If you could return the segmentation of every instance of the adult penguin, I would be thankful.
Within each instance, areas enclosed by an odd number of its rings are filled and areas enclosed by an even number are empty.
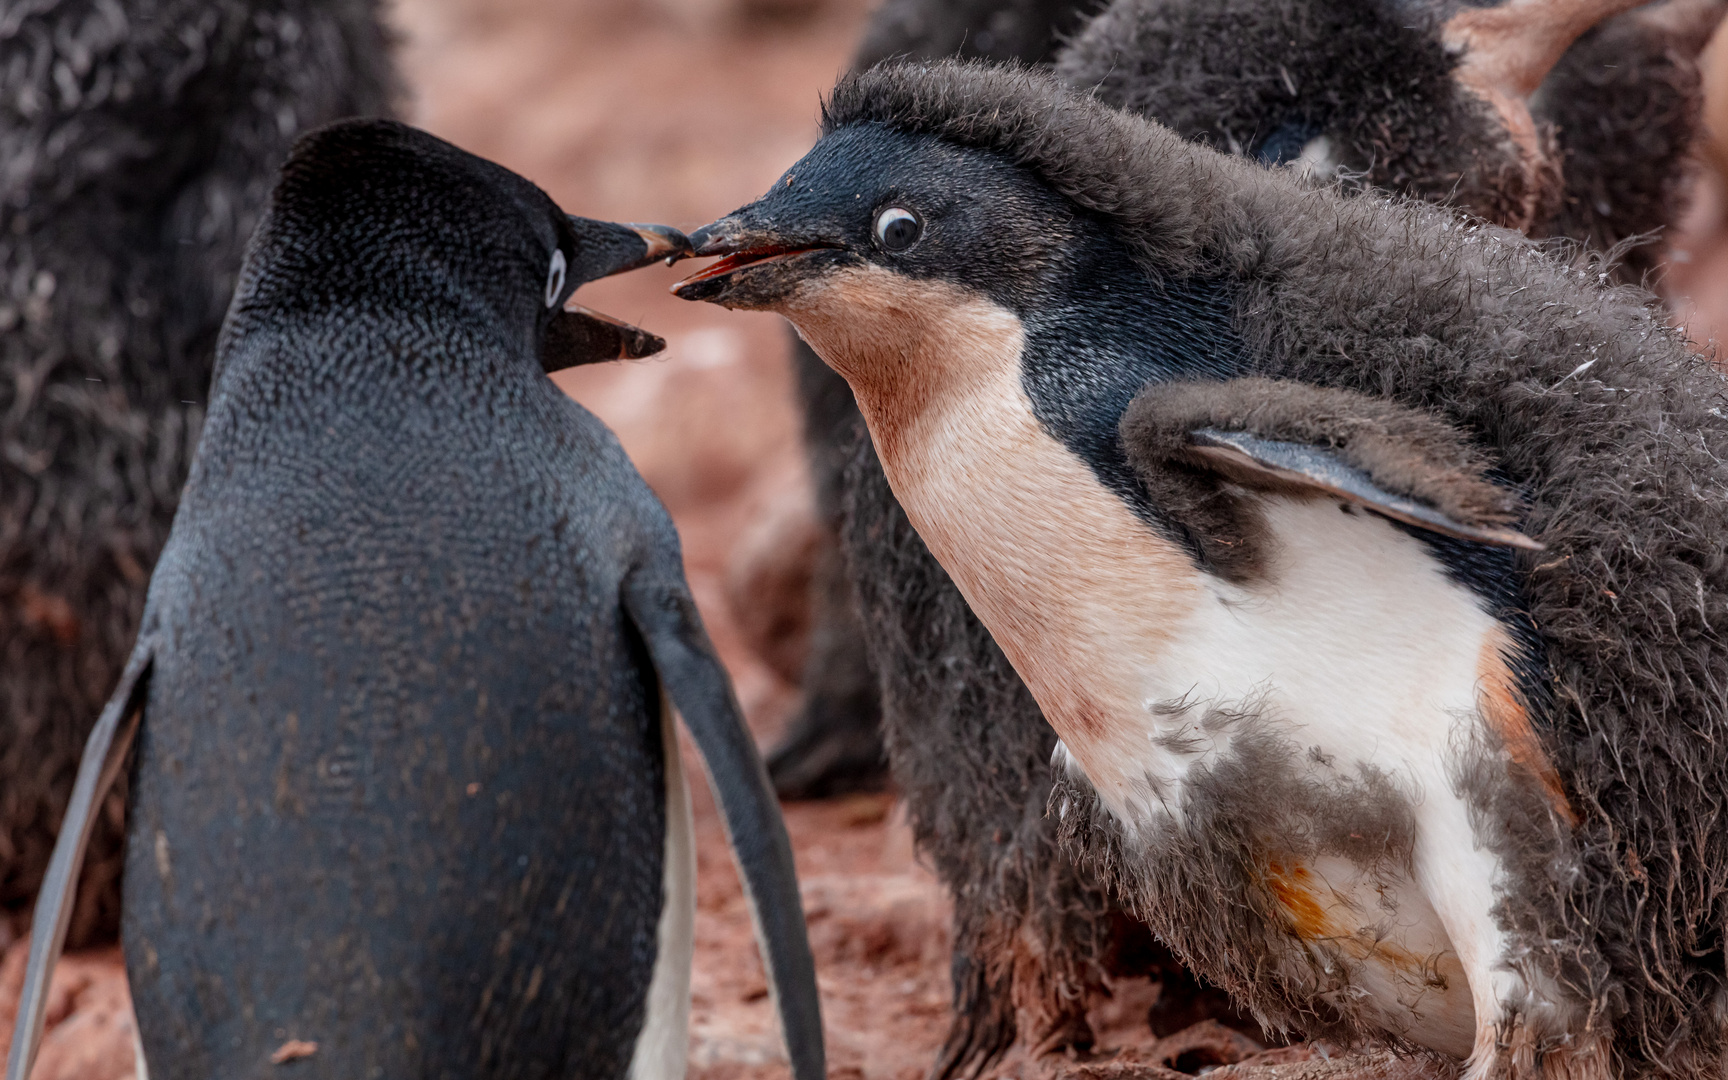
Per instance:
[[[841,82],[824,109],[824,138],[761,199],[695,234],[696,253],[728,256],[677,287],[683,297],[784,313],[853,387],[900,504],[1026,682],[1061,739],[1056,815],[1160,937],[1273,1028],[1426,1050],[1467,1061],[1469,1077],[1717,1075],[1728,1047],[1721,1012],[1728,903],[1728,652],[1717,629],[1728,616],[1726,384],[1634,290],[1617,290],[1538,251],[1521,237],[1420,204],[1346,195],[1193,144],[1033,73],[947,63],[883,68]]]
[[[819,617],[813,638],[831,672],[861,665],[865,643],[881,686],[883,725],[896,786],[904,793],[918,842],[955,901],[955,1020],[935,1069],[939,1077],[992,1059],[1018,1037],[1043,1048],[1090,1044],[1087,1004],[1123,954],[1124,928],[1090,874],[1058,853],[1056,821],[1045,819],[1054,735],[1025,686],[900,510],[844,382],[804,346],[798,350],[813,474],[843,532],[845,584],[826,593],[855,592],[863,609],[860,630],[847,637],[842,619]],[[1187,137],[1270,164],[1294,163],[1313,142],[1327,147],[1304,164],[1364,172],[1372,183],[1491,215],[1518,205],[1495,179],[1506,173],[1523,185],[1522,159],[1500,134],[1499,114],[1455,79],[1461,60],[1447,45],[1449,7],[1345,0],[1195,3],[1184,0],[1117,0],[1087,24],[1072,44],[1051,50],[1059,76],[1107,101],[1164,122]],[[1622,259],[1609,271],[1634,282],[1643,276],[1652,246],[1625,243],[1673,220],[1680,177],[1699,111],[1695,56],[1721,12],[1720,3],[1685,0],[1630,10],[1587,31],[1561,57],[1526,105],[1544,133],[1540,146],[1560,168],[1534,171],[1541,182],[1565,181],[1537,200],[1546,208],[1532,232],[1582,241],[1598,254],[1619,247]],[[800,749],[863,742],[846,713],[807,713]],[[1528,79],[1531,60],[1504,34],[1497,54],[1505,67]],[[895,47],[915,55],[937,55],[960,35],[947,30],[925,54],[901,38]],[[1160,1033],[1199,1016],[1187,1011],[1153,1019]]]
[[[686,585],[673,524],[608,430],[544,376],[568,365],[658,352],[659,339],[568,303],[578,284],[688,248],[676,231],[569,218],[527,180],[394,121],[348,121],[298,142],[255,235],[222,333],[209,415],[129,664],[92,735],[38,909],[7,1080],[27,1077],[91,814],[138,733],[125,879],[124,942],[144,1061],[157,1076],[265,1076],[286,1059],[307,1076],[677,1078],[684,1074],[695,873],[690,811],[669,712],[676,706],[703,754],[748,890],[795,1077],[823,1076],[821,1021],[788,840],[756,751]]]
[[[151,567],[165,541],[204,415],[216,338],[248,237],[280,164],[298,134],[342,117],[388,113],[396,90],[386,37],[374,0],[55,0],[5,5],[0,14],[0,318],[0,917],[21,921],[40,886],[87,734],[133,647]],[[118,930],[124,784],[111,796],[95,834],[70,937],[75,942],[112,939]]]

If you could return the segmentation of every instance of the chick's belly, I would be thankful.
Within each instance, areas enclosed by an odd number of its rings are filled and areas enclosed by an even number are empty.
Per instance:
[[[1326,973],[1340,975],[1346,986],[1326,990],[1321,995],[1356,1010],[1369,1001],[1386,1030],[1416,1044],[1461,1058],[1471,1053],[1476,1026],[1469,981],[1433,906],[1407,875],[1365,869],[1340,856],[1320,856],[1306,860],[1266,858],[1261,880],[1285,920],[1290,948],[1314,959]]]
[[[1449,772],[1460,738],[1477,725],[1483,656],[1493,657],[1498,624],[1469,592],[1448,579],[1422,544],[1377,519],[1342,515],[1331,502],[1267,499],[1264,510],[1281,542],[1268,579],[1246,588],[1211,578],[1199,603],[1165,610],[1158,634],[1130,608],[1087,613],[1071,598],[1061,635],[1047,634],[1044,650],[1022,647],[1021,669],[1063,740],[1063,749],[1130,835],[1153,840],[1159,830],[1185,827],[1191,780],[1232,757],[1244,732],[1273,736],[1287,748],[1291,768],[1318,779],[1358,777],[1370,768],[1389,778],[1410,802],[1416,832],[1413,873],[1392,853],[1369,868],[1332,856],[1290,857],[1309,848],[1296,837],[1282,854],[1275,841],[1259,852],[1219,851],[1224,860],[1247,858],[1289,933],[1289,962],[1326,972],[1314,990],[1345,995],[1379,1015],[1385,1028],[1423,1046],[1464,1057],[1471,1051],[1474,1016],[1469,976],[1498,962],[1502,945],[1490,914],[1496,860],[1476,845]],[[1464,964],[1445,927],[1464,929],[1470,964]],[[1083,674],[1056,681],[1049,676],[1070,663]]]

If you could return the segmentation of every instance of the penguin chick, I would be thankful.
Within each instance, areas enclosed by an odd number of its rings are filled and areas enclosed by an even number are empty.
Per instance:
[[[761,199],[693,235],[697,253],[727,256],[676,287],[685,298],[781,312],[853,388],[894,496],[1026,683],[1059,737],[1057,811],[1074,838],[1181,958],[1279,1029],[1428,1050],[1468,1060],[1470,1077],[1713,1075],[1721,1067],[1728,830],[1699,826],[1728,812],[1728,654],[1715,627],[1728,617],[1726,385],[1634,291],[1608,288],[1545,257],[1520,237],[1422,204],[1343,196],[1190,143],[1031,72],[937,62],[844,78],[825,107],[822,140]],[[1259,517],[1268,549],[1260,576],[1239,582],[1217,573],[1156,497],[1160,455],[1127,451],[1120,429],[1131,400],[1174,384],[1210,383],[1217,396],[1134,413],[1130,424],[1187,414],[1193,443],[1240,467],[1218,470]],[[1435,476],[1462,472],[1489,524],[1523,501],[1516,532],[1480,544],[1393,513],[1386,478],[1337,454],[1326,415],[1293,424],[1305,402],[1261,413],[1241,407],[1271,390],[1252,377],[1348,391],[1328,407],[1382,424],[1385,440]],[[1509,493],[1479,499],[1486,478]]]
[[[917,844],[954,900],[953,1023],[931,1074],[938,1079],[984,1067],[1018,1038],[1029,1048],[1091,1047],[1087,1008],[1125,959],[1148,955],[1112,936],[1125,925],[1091,875],[1060,854],[1057,819],[1045,817],[1054,736],[1025,687],[895,503],[846,383],[800,341],[794,352],[819,514],[841,537],[845,553],[817,561],[803,704],[769,763],[782,796],[820,797],[868,775],[886,748]],[[1065,82],[1215,147],[1302,169],[1329,161],[1353,190],[1362,182],[1488,214],[1519,209],[1500,184],[1500,171],[1523,182],[1494,114],[1454,81],[1459,62],[1440,37],[1457,4],[1394,0],[1115,0],[1077,35],[1072,23],[1094,3],[1048,8],[1043,34],[1024,33],[1039,8],[1017,0],[982,7],[972,0],[893,0],[877,10],[854,61],[857,70],[896,54],[920,60],[979,53],[992,60],[1055,61]],[[1656,235],[1677,215],[1701,97],[1694,60],[1723,8],[1722,0],[1667,0],[1609,18],[1572,44],[1528,103],[1540,131],[1551,131],[1564,189],[1555,215],[1531,224],[1531,235],[1578,240],[1575,259],[1601,262],[1619,280],[1638,283],[1654,265]],[[1220,573],[1232,552],[1262,549],[1210,543]],[[1186,1000],[1168,966],[1162,1002]],[[878,693],[885,740],[872,739]]]
[[[7,1078],[27,1077],[93,808],[137,736],[122,933],[146,1076],[269,1076],[289,1040],[316,1045],[293,1069],[308,1076],[680,1078],[685,1072],[694,884],[690,809],[669,709],[676,706],[704,756],[751,902],[795,1078],[820,1080],[824,1060],[816,989],[788,841],[759,759],[686,585],[673,524],[607,429],[542,375],[545,368],[655,351],[659,340],[568,305],[578,284],[689,248],[676,230],[569,218],[528,181],[400,123],[339,123],[303,138],[288,161],[254,239],[221,337],[209,415],[127,670],[91,736],[41,897]]]
[[[1700,96],[1695,58],[1725,9],[1720,0],[1671,0],[1603,19],[1630,5],[1619,0],[1586,0],[1563,4],[1516,0],[1494,7],[1370,0],[1227,0],[1213,5],[1174,0],[1115,0],[1062,51],[1055,67],[1065,82],[1222,149],[1448,205],[1538,237],[1565,236],[1626,258],[1622,244],[1646,243],[1678,214],[1686,156],[1697,129]],[[1635,282],[1651,265],[1651,252],[1637,253],[1627,279]]]

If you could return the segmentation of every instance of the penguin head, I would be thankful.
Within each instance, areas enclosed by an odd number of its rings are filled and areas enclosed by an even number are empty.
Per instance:
[[[229,320],[243,325],[257,314],[274,321],[296,311],[433,320],[437,311],[459,311],[465,325],[484,324],[534,351],[547,371],[587,362],[652,355],[665,346],[659,337],[571,303],[572,293],[587,282],[689,250],[685,236],[665,226],[618,224],[565,215],[543,191],[522,177],[415,128],[391,120],[363,119],[332,124],[300,138],[287,161],[249,252]]]
[[[787,317],[827,361],[860,390],[887,379],[925,383],[945,377],[941,370],[889,372],[880,366],[918,353],[917,344],[943,337],[1009,337],[1026,313],[1060,305],[1075,267],[1110,247],[1107,230],[1004,155],[874,123],[856,123],[831,131],[760,199],[692,234],[694,254],[727,256],[675,286],[675,295],[736,308],[773,310]],[[1012,350],[991,352],[989,363],[1010,364],[1016,357]]]
[[[1184,141],[1167,130],[1062,87],[1049,74],[999,65],[940,62],[883,66],[843,78],[825,104],[823,138],[758,200],[692,234],[693,254],[725,257],[674,287],[682,298],[780,312],[851,386],[880,452],[891,454],[898,433],[942,416],[964,425],[975,401],[1028,398],[1040,425],[1105,457],[1115,454],[1114,422],[1141,385],[1161,379],[1227,377],[1244,361],[1232,324],[1238,286],[1214,241],[1228,174],[1245,173],[1251,185],[1292,182]]]

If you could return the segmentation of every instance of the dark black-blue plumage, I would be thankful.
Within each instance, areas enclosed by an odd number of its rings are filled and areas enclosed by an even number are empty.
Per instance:
[[[542,368],[655,351],[647,336],[562,309],[575,286],[682,246],[675,232],[568,218],[530,182],[401,124],[339,124],[303,139],[288,163],[252,246],[221,340],[210,414],[173,530],[153,581],[135,659],[96,739],[142,706],[126,878],[124,942],[145,1057],[158,1076],[269,1075],[272,1056],[290,1040],[317,1044],[296,1071],[329,1077],[644,1077],[681,1073],[689,959],[688,810],[664,702],[676,704],[705,755],[758,911],[797,1076],[822,1073],[813,975],[785,833],[726,680],[693,608],[672,523],[606,428],[545,378]],[[53,950],[38,936],[33,976]]]

